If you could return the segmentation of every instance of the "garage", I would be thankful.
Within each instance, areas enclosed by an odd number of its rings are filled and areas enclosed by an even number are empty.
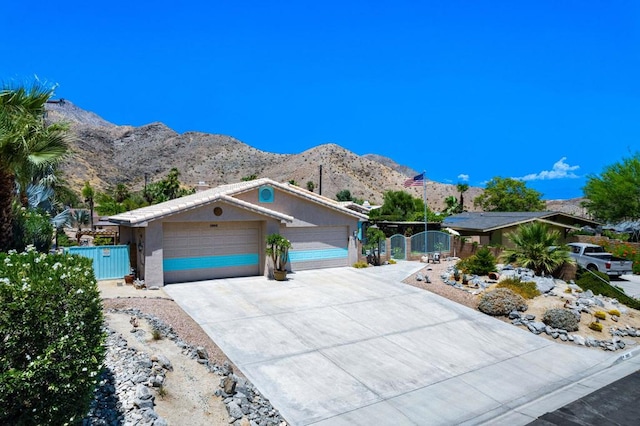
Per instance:
[[[206,222],[188,223],[177,223],[165,222],[163,226],[163,262],[164,280],[165,284],[191,281],[230,277],[260,275],[260,227],[259,222],[230,222],[212,223]]]
[[[248,276],[271,276],[270,260],[266,254],[265,237],[271,234],[280,234],[292,241],[289,260],[292,271],[349,266],[357,261],[359,256],[357,233],[361,222],[367,220],[366,214],[346,207],[340,203],[288,183],[282,183],[265,178],[222,185],[161,203],[110,216],[109,221],[119,224],[120,242],[135,247],[136,259],[134,266],[137,278],[145,281],[147,286],[162,286],[166,284]]]
[[[282,234],[291,241],[292,247],[289,253],[292,271],[335,267],[348,266],[349,262],[348,251],[348,228],[345,226],[321,226],[317,227],[300,227],[286,228]]]

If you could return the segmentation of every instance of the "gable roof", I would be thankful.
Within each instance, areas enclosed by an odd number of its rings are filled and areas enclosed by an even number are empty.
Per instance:
[[[588,224],[597,224],[597,222],[560,212],[548,211],[541,212],[466,212],[445,218],[442,224],[443,227],[448,227],[460,231],[471,231],[483,233],[490,232],[498,229],[515,226],[534,221],[539,221],[567,228],[578,229],[565,223],[558,222],[557,218],[562,218],[573,221],[573,223]]]
[[[260,187],[264,185],[269,185],[302,198],[309,200],[345,214],[365,220],[369,217],[339,205],[338,202],[295,186],[288,184],[283,184],[267,178],[252,180],[223,185],[214,188],[161,203],[141,208],[109,217],[109,220],[118,224],[133,225],[143,225],[147,222],[180,213],[219,201],[231,204],[241,208],[286,222],[293,222],[293,217],[286,214],[235,198],[234,196]]]

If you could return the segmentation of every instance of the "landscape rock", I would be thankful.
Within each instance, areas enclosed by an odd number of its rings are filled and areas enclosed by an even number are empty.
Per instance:
[[[105,365],[88,414],[82,421],[82,426],[105,425],[115,425],[166,426],[168,422],[154,411],[155,397],[150,387],[158,388],[163,385],[168,369],[162,366],[172,366],[167,358],[157,353],[151,357],[128,346],[127,341],[119,334],[106,328],[107,336]],[[144,314],[138,310],[132,309],[119,310],[114,309],[109,312],[118,312],[136,316],[139,319],[146,319],[154,330],[158,330],[161,335],[174,341],[177,346],[183,349],[186,360],[204,361],[204,364],[211,373],[221,376],[221,388],[216,390],[215,395],[226,397],[225,402],[234,424],[242,425],[255,424],[260,426],[267,425],[286,425],[278,411],[259,392],[250,382],[233,374],[233,367],[227,362],[220,365],[200,357],[205,355],[206,351],[190,345],[180,339],[171,327],[153,315]],[[142,383],[134,384],[133,377],[145,378]],[[227,395],[222,385],[223,380],[231,392]],[[251,421],[246,417],[251,415]]]
[[[537,289],[543,294],[550,292],[556,285],[554,278],[544,277],[538,277],[536,276],[531,278],[531,281],[535,282]]]

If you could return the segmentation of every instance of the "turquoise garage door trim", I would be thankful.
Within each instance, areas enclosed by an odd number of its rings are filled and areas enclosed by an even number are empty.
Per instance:
[[[308,227],[286,228],[283,235],[291,241],[292,247],[289,253],[289,257],[292,271],[335,267],[348,266],[348,228],[345,226],[336,226],[334,227]]]
[[[165,284],[230,277],[259,275],[260,258],[259,254],[260,242],[260,228],[258,222],[231,222],[227,223],[163,223],[163,271]]]

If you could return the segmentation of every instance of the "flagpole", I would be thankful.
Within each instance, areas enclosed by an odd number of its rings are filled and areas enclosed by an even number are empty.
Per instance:
[[[425,232],[424,242],[425,244],[425,256],[428,256],[427,235],[427,208],[426,187],[426,170],[423,170],[423,195],[425,210],[424,210]]]

